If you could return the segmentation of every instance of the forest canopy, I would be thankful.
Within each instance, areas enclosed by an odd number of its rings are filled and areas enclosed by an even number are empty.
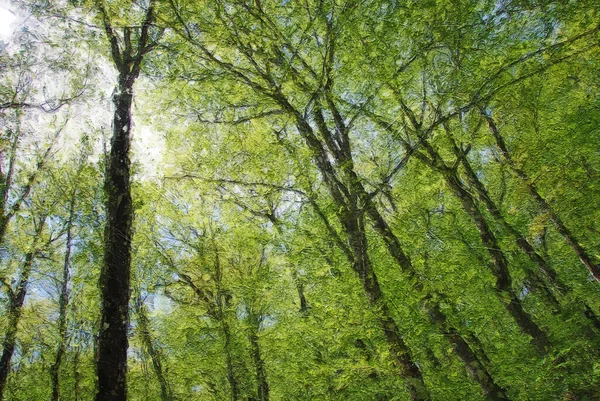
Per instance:
[[[600,400],[600,7],[596,1],[508,0],[15,0],[0,5],[16,18],[0,43],[0,400],[101,401],[452,400]]]

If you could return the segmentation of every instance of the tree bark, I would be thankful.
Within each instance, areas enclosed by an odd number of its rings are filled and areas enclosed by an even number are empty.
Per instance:
[[[164,372],[160,353],[154,344],[150,330],[150,323],[147,315],[147,311],[142,300],[139,296],[135,303],[138,320],[139,333],[143,344],[147,353],[150,357],[152,362],[154,372],[161,388],[161,401],[172,401],[173,399],[170,387]]]
[[[508,267],[508,262],[493,232],[489,226],[486,220],[477,207],[472,196],[464,187],[457,175],[455,170],[445,169],[442,173],[449,187],[459,199],[465,211],[476,225],[480,238],[492,260],[492,273],[496,279],[495,288],[499,296],[505,307],[514,319],[521,331],[531,336],[533,343],[540,352],[544,352],[551,344],[545,332],[539,328],[528,313],[524,310],[520,301],[512,286],[512,279]]]
[[[492,260],[491,271],[496,280],[495,287],[500,300],[519,327],[521,331],[532,337],[532,342],[538,351],[543,353],[551,344],[545,332],[539,328],[528,313],[524,310],[518,297],[512,287],[512,280],[508,266],[508,261],[486,219],[478,208],[474,197],[465,187],[457,172],[458,162],[453,166],[448,166],[444,161],[441,156],[427,140],[423,140],[422,145],[425,149],[427,155],[420,151],[414,153],[424,164],[441,173],[447,185],[460,201],[463,209],[475,224],[481,240]]]
[[[516,245],[521,249],[538,268],[538,273],[526,272],[531,288],[542,296],[545,300],[556,308],[560,309],[559,301],[543,282],[542,277],[558,292],[564,294],[566,287],[560,280],[556,272],[549,264],[542,255],[539,254],[531,243],[514,227],[505,218],[489,194],[485,186],[478,177],[470,163],[465,152],[457,146],[454,140],[448,131],[449,137],[456,157],[460,160],[465,172],[467,179],[475,190],[481,203],[485,206],[488,212],[496,222],[500,224],[515,240]]]
[[[299,278],[294,272],[293,277],[298,295],[300,304],[299,312],[304,314],[308,312],[308,303],[306,298],[304,289],[304,285],[300,278]]]
[[[537,188],[526,172],[517,165],[509,152],[505,142],[493,118],[483,109],[482,114],[488,124],[491,133],[505,161],[513,172],[526,186],[531,196],[543,212],[548,214],[556,229],[566,242],[571,248],[596,281],[600,282],[600,263],[596,263],[580,243],[576,237],[567,227],[551,206],[539,192]]]
[[[376,313],[387,341],[392,359],[401,372],[402,376],[407,379],[407,385],[411,400],[430,400],[429,392],[424,382],[421,370],[415,362],[409,348],[402,337],[399,329],[393,318],[380,287],[378,279],[368,255],[368,246],[361,212],[355,210],[347,213],[349,218],[345,221],[345,227],[354,256],[353,267],[363,285],[363,289]]]
[[[485,186],[478,177],[468,160],[465,153],[460,150],[454,143],[455,154],[460,158],[466,174],[467,179],[478,195],[480,202],[484,204],[488,212],[515,240],[516,245],[521,249],[538,268],[538,272],[534,272],[526,271],[526,279],[528,283],[528,288],[539,294],[550,305],[560,312],[562,308],[559,301],[555,295],[551,290],[551,288],[559,294],[564,295],[572,292],[572,288],[563,282],[556,271],[550,264],[521,233],[507,221],[489,194]],[[600,329],[600,321],[596,315],[592,313],[588,305],[582,302],[584,315],[596,329]]]
[[[429,295],[422,297],[420,304],[421,308],[427,315],[431,323],[439,329],[441,333],[446,333],[446,338],[453,346],[459,359],[464,363],[469,376],[479,384],[488,398],[492,400],[507,400],[505,390],[495,383],[493,378],[484,364],[455,327],[448,323],[447,317],[440,308],[438,303]],[[390,254],[403,271],[409,275],[414,287],[418,290],[423,291],[423,286],[416,277],[413,265],[409,258],[404,252],[398,239],[370,199],[366,204],[367,212],[371,219],[374,228],[383,239]]]
[[[80,396],[81,390],[80,392],[81,380],[81,374],[79,370],[80,368],[80,362],[81,346],[78,346],[75,352],[73,359],[73,367],[74,389],[74,394],[73,392],[74,401],[80,401]]]
[[[29,251],[25,256],[22,271],[15,291],[9,288],[9,302],[7,314],[8,318],[2,353],[0,357],[0,401],[4,400],[4,393],[11,364],[11,360],[13,356],[16,344],[16,338],[23,305],[27,292],[30,277],[37,248],[45,223],[46,217],[42,217],[40,221],[36,225],[34,237]]]
[[[364,211],[358,206],[363,192],[357,191],[361,186],[353,170],[353,162],[349,146],[349,139],[344,137],[345,130],[339,126],[338,134],[342,138],[335,138],[327,128],[318,109],[315,116],[321,133],[325,139],[325,143],[338,168],[331,163],[325,148],[308,123],[285,99],[281,99],[282,106],[296,116],[297,127],[313,154],[313,159],[321,172],[328,189],[338,209],[337,216],[348,239],[348,247],[343,249],[353,269],[357,273],[365,293],[379,320],[380,326],[383,331],[389,346],[392,359],[407,383],[407,387],[412,401],[429,400],[430,396],[420,369],[415,363],[410,350],[400,333],[385,300],[368,254],[368,246],[363,215]]]
[[[261,353],[258,332],[260,324],[260,320],[258,316],[251,312],[248,315],[248,320],[250,328],[249,339],[252,351],[252,357],[254,362],[256,373],[257,387],[258,401],[269,401],[269,387],[266,374],[265,363]]]
[[[438,304],[434,304],[429,310],[431,320],[440,326],[446,328],[446,337],[453,346],[454,351],[465,365],[467,372],[472,379],[479,383],[487,400],[509,400],[504,389],[497,384],[481,360],[462,336],[453,326],[448,325],[446,316],[441,311]]]
[[[17,153],[21,132],[20,126],[21,110],[17,108],[16,113],[17,125],[16,132],[14,132],[9,151],[9,158],[6,171],[2,171],[2,164],[4,157],[4,149],[0,149],[0,246],[4,245],[5,236],[9,224],[29,196],[34,184],[36,183],[40,172],[44,169],[46,162],[49,157],[54,144],[64,125],[56,131],[53,142],[51,142],[38,160],[36,165],[36,169],[28,176],[24,184],[18,189],[16,194],[11,194],[11,188],[14,182],[14,178],[15,166],[17,162]],[[15,198],[11,205],[9,201],[13,196]]]
[[[59,303],[59,318],[58,322],[59,330],[59,342],[54,362],[51,368],[51,376],[52,390],[51,401],[59,401],[60,397],[60,387],[59,382],[61,365],[65,351],[67,342],[67,331],[66,327],[67,319],[67,308],[69,300],[69,292],[68,287],[70,276],[70,262],[72,247],[72,229],[76,202],[77,190],[75,189],[72,193],[69,205],[69,215],[67,225],[65,251],[63,265],[63,275],[60,288]]]
[[[105,190],[107,197],[107,220],[105,232],[104,264],[101,279],[102,317],[98,345],[97,371],[99,388],[96,401],[126,401],[126,384],[129,314],[130,279],[131,248],[133,211],[130,189],[130,163],[129,156],[131,120],[131,107],[132,99],[131,88],[119,87],[120,92],[114,96],[115,114],[113,121],[113,136],[105,182]]]
[[[98,380],[98,391],[95,401],[127,401],[126,382],[129,315],[131,250],[133,210],[130,186],[130,160],[129,156],[132,122],[131,113],[134,83],[139,75],[143,56],[152,49],[152,45],[148,45],[148,31],[154,18],[153,1],[150,0],[145,19],[140,30],[140,35],[135,53],[131,46],[131,29],[126,27],[122,32],[126,43],[124,50],[120,48],[118,39],[101,0],[96,3],[103,18],[104,27],[110,43],[113,61],[119,73],[117,86],[113,95],[114,113],[112,125],[113,131],[110,153],[107,162],[104,187],[106,195],[106,222],[104,242],[104,263],[100,280],[102,308],[96,365]]]
[[[225,310],[227,303],[226,295],[223,290],[222,283],[222,273],[219,255],[219,251],[214,238],[215,237],[211,237],[215,257],[214,264],[214,280],[216,284],[215,294],[196,285],[190,277],[183,273],[178,274],[182,278],[181,282],[191,288],[198,299],[205,304],[209,316],[219,324],[224,340],[224,352],[227,375],[227,379],[230,389],[230,399],[233,401],[238,401],[240,396],[239,393],[239,385],[235,373],[232,349],[232,339],[231,330],[227,321]]]
[[[234,368],[233,363],[233,357],[231,349],[231,332],[228,324],[224,319],[220,322],[222,331],[224,336],[225,342],[224,347],[225,351],[227,374],[227,379],[230,386],[231,396],[231,401],[238,401],[239,397],[239,387]]]

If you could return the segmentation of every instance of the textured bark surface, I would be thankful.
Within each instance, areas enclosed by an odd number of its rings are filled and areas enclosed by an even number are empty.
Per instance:
[[[102,302],[102,314],[100,332],[98,340],[98,357],[97,364],[98,388],[97,401],[126,401],[126,384],[129,314],[131,249],[133,209],[130,188],[130,161],[129,157],[132,95],[130,88],[119,88],[126,91],[114,95],[115,114],[113,121],[113,135],[105,182],[105,190],[107,198],[104,261],[100,285]]]
[[[459,198],[463,208],[476,225],[480,238],[492,260],[492,273],[496,279],[495,288],[500,299],[523,333],[529,334],[532,338],[532,342],[541,353],[551,345],[545,332],[534,322],[532,318],[524,309],[519,299],[512,286],[512,280],[508,266],[508,262],[493,232],[489,226],[486,220],[477,207],[471,194],[466,190],[457,176],[455,170],[444,170],[443,173],[446,182],[456,196]]]
[[[559,280],[557,273],[547,261],[539,254],[531,243],[514,227],[507,221],[494,201],[482,181],[480,180],[468,159],[465,151],[458,147],[448,130],[447,132],[453,147],[454,154],[463,166],[465,175],[470,185],[474,188],[478,198],[495,221],[509,233],[513,237],[518,248],[520,248],[538,268],[537,272],[525,271],[530,289],[538,293],[550,304],[555,308],[560,309],[559,303],[557,299],[550,289],[549,286],[559,293],[564,293],[565,289],[565,285]],[[549,284],[545,285],[544,280]]]
[[[358,216],[362,214],[354,211],[347,214],[351,221],[346,221],[345,228],[354,257],[353,268],[358,275],[371,305],[378,315],[380,326],[383,331],[389,347],[391,357],[403,376],[407,379],[407,385],[411,400],[429,400],[430,396],[419,367],[415,362],[411,352],[404,340],[396,323],[393,318],[380,287],[378,279],[367,252],[368,248],[367,239],[365,233],[363,220],[351,216]]]
[[[10,222],[20,210],[22,205],[28,199],[34,185],[37,181],[41,171],[43,171],[57,138],[64,127],[64,125],[55,132],[54,139],[40,156],[36,164],[36,168],[27,178],[24,184],[13,192],[15,167],[18,161],[18,151],[21,134],[20,124],[21,114],[21,109],[16,110],[17,126],[14,132],[10,131],[12,135],[9,148],[4,150],[4,147],[0,148],[0,161],[7,160],[7,167],[4,171],[0,163],[0,245],[4,244],[5,237],[8,226]],[[8,159],[6,154],[7,149],[8,151]]]
[[[231,401],[239,401],[239,385],[235,373],[233,364],[232,345],[231,331],[227,322],[223,318],[220,323],[221,323],[221,327],[224,337],[225,341],[224,346],[226,367],[227,369],[227,380],[228,380],[231,392]]]
[[[341,122],[337,126],[337,136],[326,127],[319,109],[314,114],[319,130],[325,142],[325,147],[310,126],[296,111],[297,127],[313,154],[314,161],[324,177],[325,182],[338,210],[338,219],[347,238],[348,247],[342,248],[360,280],[364,291],[372,307],[378,315],[380,326],[388,343],[392,359],[405,379],[412,400],[429,400],[430,396],[419,367],[415,363],[411,352],[404,340],[384,298],[379,282],[368,253],[368,245],[365,231],[364,210],[359,206],[365,193],[354,170],[348,138]],[[335,159],[335,167],[329,160],[328,151]],[[294,110],[286,101],[283,106],[290,110]]]
[[[304,285],[300,279],[298,278],[296,274],[294,274],[294,279],[299,299],[300,306],[299,311],[300,313],[304,313],[308,312],[308,303],[306,298],[304,289]]]
[[[234,364],[233,341],[231,329],[227,320],[226,309],[229,306],[227,294],[224,293],[222,286],[222,273],[218,248],[213,237],[212,242],[215,258],[213,267],[214,269],[214,280],[217,288],[212,289],[207,289],[196,285],[190,276],[179,272],[180,282],[190,288],[194,293],[198,300],[202,302],[206,308],[209,316],[218,324],[224,339],[223,348],[228,382],[230,390],[230,400],[235,401],[240,399],[240,392],[238,379],[235,373]]]
[[[143,56],[150,51],[155,44],[148,44],[149,30],[154,18],[154,1],[150,0],[141,29],[135,50],[131,42],[131,28],[127,27],[123,28],[124,48],[120,48],[119,39],[114,31],[107,13],[101,1],[95,3],[103,18],[105,31],[110,43],[112,59],[119,73],[117,86],[113,98],[114,112],[112,126],[111,150],[107,162],[104,186],[106,198],[106,221],[104,241],[104,261],[100,281],[100,287],[102,307],[101,320],[97,344],[98,348],[96,366],[98,381],[98,390],[95,401],[126,401],[127,397],[126,383],[129,315],[131,252],[133,209],[130,186],[130,147],[132,122],[131,111],[133,96],[133,86],[140,72]]]
[[[512,278],[510,273],[508,261],[496,237],[487,220],[477,206],[476,198],[467,189],[461,179],[457,170],[459,160],[454,166],[448,166],[433,146],[425,140],[423,143],[426,153],[417,152],[416,156],[426,165],[439,172],[452,192],[459,200],[464,210],[476,226],[480,239],[492,261],[491,272],[495,278],[495,286],[499,299],[515,321],[522,332],[531,336],[533,344],[539,352],[544,352],[551,345],[546,333],[541,329],[524,309],[519,298],[512,287]]]
[[[441,327],[445,328],[446,335],[449,341],[453,346],[454,351],[465,365],[467,372],[472,379],[479,383],[487,400],[508,400],[505,390],[496,383],[478,356],[458,331],[447,323],[447,319],[436,303],[429,308],[430,319]]]

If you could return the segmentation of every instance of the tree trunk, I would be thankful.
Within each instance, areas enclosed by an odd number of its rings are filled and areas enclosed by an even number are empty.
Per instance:
[[[307,313],[308,311],[308,304],[304,291],[304,285],[300,279],[298,278],[296,274],[294,274],[294,280],[295,282],[298,295],[300,304],[299,312],[302,313]]]
[[[104,27],[110,43],[113,61],[119,73],[117,87],[113,96],[114,112],[112,127],[111,149],[107,162],[104,186],[106,197],[106,222],[104,242],[104,261],[100,281],[102,309],[98,341],[98,352],[96,366],[98,381],[98,391],[95,401],[127,401],[126,382],[129,315],[131,250],[133,210],[130,186],[130,160],[129,155],[132,123],[131,112],[133,97],[133,86],[140,72],[143,56],[151,50],[154,44],[148,44],[149,30],[154,18],[154,1],[150,0],[135,51],[131,45],[131,28],[125,27],[123,31],[125,46],[121,50],[118,39],[101,0],[96,3],[103,18]]]
[[[231,334],[229,326],[224,320],[220,322],[223,333],[225,341],[224,347],[225,349],[226,364],[227,370],[227,379],[229,383],[231,392],[231,401],[238,401],[239,397],[239,388],[233,365],[233,358],[231,350]]]
[[[262,357],[258,335],[258,333],[260,322],[259,317],[252,313],[248,313],[248,319],[250,327],[249,340],[251,344],[252,356],[254,362],[256,373],[257,387],[258,401],[269,401],[269,387],[266,374],[265,363]]]
[[[0,401],[4,400],[4,392],[9,372],[10,372],[11,361],[16,344],[16,336],[24,302],[26,295],[37,247],[45,222],[44,216],[36,226],[34,237],[29,251],[25,256],[22,270],[16,290],[16,292],[9,289],[9,302],[7,314],[8,318],[7,327],[3,344],[3,350],[0,359]]]
[[[230,328],[226,320],[224,305],[224,296],[221,285],[221,269],[217,249],[213,238],[213,242],[215,253],[215,281],[217,286],[214,298],[201,288],[195,285],[191,278],[184,273],[178,273],[182,279],[180,282],[190,287],[194,292],[198,299],[204,303],[208,311],[208,315],[218,323],[222,332],[225,341],[224,346],[224,353],[227,372],[227,378],[230,388],[232,401],[237,401],[239,398],[239,391],[238,384],[233,364],[233,355],[231,349],[232,338]]]
[[[515,238],[516,245],[521,249],[538,268],[538,273],[526,271],[528,287],[538,294],[550,305],[560,312],[562,308],[559,301],[549,287],[549,286],[557,292],[562,295],[572,292],[572,289],[561,280],[556,271],[548,262],[519,231],[508,222],[502,214],[490,196],[485,186],[478,177],[469,162],[464,153],[454,144],[455,153],[461,160],[468,180],[475,189],[478,195],[479,200],[483,203],[490,214],[505,230]],[[600,321],[594,313],[590,314],[589,306],[582,302],[584,315],[596,329],[600,329]]]
[[[170,401],[173,399],[169,384],[164,373],[160,353],[153,343],[150,328],[150,323],[148,318],[146,309],[141,298],[139,296],[135,304],[138,317],[139,333],[143,344],[152,361],[153,369],[161,389],[161,401]]]
[[[522,331],[532,337],[532,342],[539,352],[544,352],[551,345],[545,332],[541,330],[524,309],[518,297],[512,287],[512,280],[508,267],[508,262],[497,240],[486,219],[477,207],[475,197],[466,189],[457,172],[457,163],[453,166],[448,166],[430,143],[423,140],[422,144],[428,155],[416,151],[416,156],[426,165],[441,173],[447,185],[460,201],[464,210],[474,223],[479,234],[480,238],[492,260],[492,273],[496,280],[496,290],[500,300]]]
[[[368,248],[363,215],[364,211],[358,206],[362,193],[355,190],[360,187],[359,179],[353,171],[353,162],[345,127],[339,126],[337,131],[341,138],[334,138],[324,122],[319,110],[314,111],[319,130],[325,140],[325,146],[315,134],[311,126],[297,110],[281,95],[278,99],[283,108],[295,117],[297,128],[312,153],[313,160],[323,176],[324,181],[338,210],[337,217],[347,237],[349,246],[342,244],[343,249],[353,269],[357,273],[370,304],[379,318],[380,325],[388,343],[392,359],[407,383],[407,387],[412,400],[429,400],[430,396],[419,367],[415,363],[409,349],[399,331],[385,300],[368,254]],[[326,146],[335,161],[335,166],[331,161]],[[337,175],[341,173],[347,185]]]
[[[496,144],[508,165],[516,176],[523,181],[532,197],[543,212],[548,214],[551,220],[559,233],[574,252],[596,281],[600,282],[600,264],[594,262],[592,258],[580,244],[578,240],[572,232],[568,229],[564,223],[544,197],[540,194],[535,185],[524,170],[518,167],[508,150],[505,142],[493,118],[487,112],[481,111],[488,124],[490,131],[496,142]]]
[[[416,365],[409,349],[401,335],[385,300],[368,254],[368,245],[365,233],[364,221],[362,217],[362,211],[350,209],[343,212],[346,216],[343,223],[354,256],[353,267],[363,285],[363,289],[376,313],[387,341],[392,359],[401,372],[402,376],[407,379],[407,385],[411,400],[430,400],[429,392],[424,382],[420,368]]]
[[[558,277],[557,273],[535,249],[531,243],[514,227],[506,220],[489,194],[485,186],[478,177],[467,158],[466,154],[458,147],[448,132],[456,157],[462,162],[467,179],[477,193],[479,199],[496,222],[500,224],[508,233],[514,237],[516,245],[521,249],[538,268],[539,273],[526,272],[527,277],[532,289],[540,294],[545,300],[556,308],[560,309],[559,303],[555,296],[543,282],[540,274],[552,285],[554,289],[560,293],[564,293],[565,287]]]
[[[504,389],[497,385],[486,367],[455,327],[449,324],[446,316],[440,308],[438,303],[432,300],[431,295],[421,298],[421,308],[427,315],[431,323],[439,329],[441,333],[447,333],[446,337],[453,347],[457,355],[465,365],[468,375],[481,386],[484,392],[490,400],[507,400]],[[367,212],[371,219],[375,229],[384,240],[389,253],[404,272],[409,275],[415,289],[423,291],[423,285],[417,280],[412,263],[401,247],[400,242],[374,204],[369,199],[366,203]]]
[[[73,368],[74,388],[74,392],[73,396],[75,401],[80,401],[80,392],[81,374],[79,370],[80,368],[80,362],[81,346],[78,346],[75,352],[73,362]]]
[[[70,260],[72,248],[72,228],[75,209],[77,190],[74,190],[71,196],[69,208],[69,215],[67,225],[66,241],[63,268],[63,275],[60,289],[59,302],[59,318],[58,322],[59,330],[59,342],[54,362],[51,368],[51,376],[52,390],[51,401],[59,401],[60,397],[60,388],[59,384],[60,368],[64,355],[67,342],[67,331],[66,327],[67,319],[67,308],[69,300],[69,292],[68,288],[70,273]]]
[[[505,307],[514,319],[521,331],[531,336],[533,343],[541,353],[550,346],[550,342],[545,332],[537,326],[531,317],[523,308],[521,303],[512,286],[512,279],[508,267],[508,262],[494,234],[490,228],[486,220],[477,207],[471,194],[466,190],[458,177],[455,170],[448,169],[444,169],[443,174],[447,184],[459,199],[465,211],[476,225],[480,238],[492,260],[492,272],[496,280],[495,288],[499,296]]]
[[[17,108],[16,113],[17,125],[16,132],[12,133],[13,137],[11,141],[7,171],[2,171],[1,163],[3,162],[5,149],[0,149],[0,246],[3,246],[7,229],[9,224],[29,196],[33,186],[37,181],[39,174],[44,168],[47,160],[62,128],[56,131],[53,142],[51,142],[38,160],[36,165],[37,169],[27,177],[25,184],[18,189],[16,194],[11,194],[11,188],[14,182],[14,173],[17,162],[17,153],[21,132],[20,126],[21,110]],[[9,199],[15,198],[11,205]]]
[[[129,156],[131,121],[132,88],[119,85],[119,93],[114,95],[113,101],[115,108],[112,143],[105,180],[105,189],[107,201],[105,238],[104,263],[101,279],[102,315],[98,346],[97,374],[99,387],[96,401],[126,401],[126,383],[129,313],[131,248],[133,210],[130,189],[130,163]]]
[[[446,328],[446,337],[453,346],[454,351],[465,365],[467,372],[471,378],[480,384],[487,400],[508,400],[505,390],[496,383],[480,359],[458,331],[454,327],[447,324],[447,318],[441,311],[438,304],[434,304],[429,310],[431,320],[440,326]]]

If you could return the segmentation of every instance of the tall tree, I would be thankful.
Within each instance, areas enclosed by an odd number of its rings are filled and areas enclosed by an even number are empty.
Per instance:
[[[102,303],[102,314],[98,344],[97,370],[98,378],[98,391],[95,401],[125,401],[127,397],[126,385],[129,313],[131,252],[133,209],[130,185],[131,168],[130,155],[132,120],[131,112],[134,84],[140,73],[144,56],[156,46],[157,42],[153,41],[151,31],[155,16],[155,2],[150,0],[140,27],[124,27],[120,37],[112,23],[110,14],[103,1],[99,0],[96,5],[101,17],[110,46],[112,59],[118,73],[117,83],[113,96],[114,114],[112,122],[112,132],[111,147],[107,162],[105,177],[106,207],[106,221],[104,243],[104,265],[102,270],[100,283]],[[137,38],[132,44],[132,35],[135,31]]]

